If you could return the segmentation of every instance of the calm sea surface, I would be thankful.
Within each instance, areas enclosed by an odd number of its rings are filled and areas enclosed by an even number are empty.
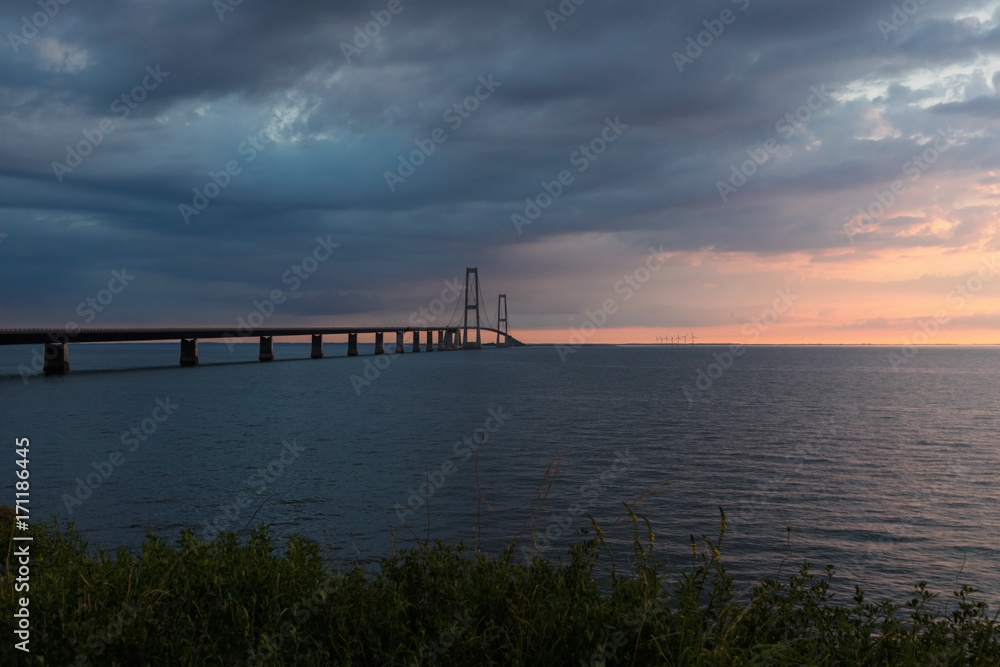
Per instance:
[[[174,344],[74,345],[69,376],[21,380],[17,366],[31,367],[32,347],[0,347],[0,432],[10,448],[0,503],[13,504],[14,438],[31,438],[31,517],[72,520],[94,547],[139,546],[148,530],[172,541],[187,527],[206,537],[216,528],[242,529],[250,520],[269,523],[283,537],[296,532],[315,538],[336,561],[371,563],[421,536],[474,543],[480,533],[485,548],[498,551],[513,535],[527,541],[533,519],[539,553],[555,557],[592,514],[615,544],[627,544],[631,522],[622,521],[622,503],[634,503],[655,524],[657,548],[675,565],[690,563],[690,535],[717,535],[721,505],[730,520],[722,557],[742,585],[788,570],[807,559],[819,568],[833,562],[841,578],[840,592],[859,582],[871,595],[902,599],[919,579],[947,594],[959,583],[975,584],[994,609],[1000,594],[1000,348],[922,348],[897,370],[888,361],[889,347],[756,347],[731,361],[720,346],[581,348],[563,362],[554,347],[536,347],[380,357],[342,358],[346,345],[327,344],[327,359],[309,361],[309,345],[276,344],[276,363],[258,364],[256,346],[201,345],[202,367],[178,368],[179,345]],[[429,506],[421,496],[427,479],[431,487]]]

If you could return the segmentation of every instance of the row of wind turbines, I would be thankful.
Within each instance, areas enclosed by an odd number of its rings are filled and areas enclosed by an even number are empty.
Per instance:
[[[688,335],[668,336],[656,337],[656,344],[689,344],[694,345],[696,337],[693,332]],[[690,336],[690,343],[687,341]]]

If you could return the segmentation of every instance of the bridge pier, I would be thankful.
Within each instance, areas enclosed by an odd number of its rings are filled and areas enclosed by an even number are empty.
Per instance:
[[[417,353],[421,351],[420,348],[420,331],[413,331],[412,350],[413,353]]]
[[[311,358],[316,359],[323,358],[323,337],[321,333],[320,335],[312,335],[311,340]]]
[[[425,351],[429,352],[433,351],[433,331],[429,330],[425,332],[426,334],[426,340]]]
[[[375,332],[375,355],[381,355],[385,353],[384,348],[384,336],[383,332]]]
[[[191,367],[198,365],[199,361],[198,354],[198,348],[197,339],[181,339],[181,343],[180,366]]]
[[[68,353],[68,344],[64,343],[46,343],[44,349],[44,361],[43,372],[47,375],[61,375],[69,372]]]
[[[400,331],[396,331],[396,354],[405,354],[404,341],[404,334]]]
[[[260,343],[259,362],[274,361],[273,344],[273,336],[260,336]]]
[[[347,356],[358,356],[358,333],[349,333],[348,336],[348,347]]]

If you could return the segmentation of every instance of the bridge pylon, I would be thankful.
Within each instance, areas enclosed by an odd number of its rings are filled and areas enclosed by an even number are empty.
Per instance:
[[[509,334],[507,310],[507,299],[506,294],[500,294],[498,297],[497,320],[497,338],[496,345],[500,347],[501,331],[504,339],[503,346],[509,346]]]
[[[481,345],[480,316],[479,307],[479,283],[478,268],[468,268],[467,266],[464,291],[465,297],[465,310],[463,320],[463,330],[462,349],[479,349]],[[475,311],[475,342],[469,341],[469,310]],[[473,283],[473,290],[470,294],[470,283]]]

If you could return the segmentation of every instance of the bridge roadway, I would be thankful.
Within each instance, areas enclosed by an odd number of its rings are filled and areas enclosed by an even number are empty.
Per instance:
[[[65,329],[0,329],[0,345],[21,345],[63,343],[122,342],[141,342],[189,339],[217,339],[326,335],[377,334],[388,332],[428,332],[457,330],[462,327],[397,327],[391,326],[371,327],[284,327],[256,328],[246,333],[232,328],[95,328],[72,331]],[[522,344],[504,331],[480,326],[479,331],[494,333],[507,338],[512,346]]]
[[[273,337],[311,336],[313,358],[323,358],[323,335],[347,335],[348,356],[358,356],[358,334],[375,334],[375,355],[384,354],[384,332],[396,333],[396,353],[404,353],[404,334],[412,333],[412,352],[421,352],[421,332],[425,332],[425,351],[434,351],[434,331],[438,332],[437,350],[477,349],[481,347],[481,332],[496,333],[498,342],[503,337],[502,346],[519,346],[523,344],[504,331],[488,327],[382,327],[272,327],[251,329],[240,327],[235,330],[223,328],[116,328],[72,329],[0,329],[0,345],[22,345],[41,344],[45,346],[43,371],[47,374],[63,374],[69,371],[69,343],[140,342],[180,340],[180,365],[185,366],[198,366],[198,339],[242,339],[259,338],[260,346],[259,361],[274,361]]]

